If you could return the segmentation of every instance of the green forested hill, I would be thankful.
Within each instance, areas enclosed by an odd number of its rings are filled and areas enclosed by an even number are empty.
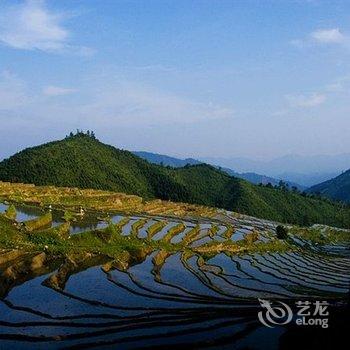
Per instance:
[[[84,188],[103,189],[140,195],[145,198],[157,198],[208,205],[237,211],[255,216],[286,222],[305,224],[318,223],[350,227],[350,210],[330,201],[307,197],[289,191],[261,186],[257,186],[240,179],[230,176],[211,166],[203,164],[174,168],[151,164],[127,151],[120,150],[100,142],[93,137],[81,133],[61,140],[26,149],[5,160],[0,163],[0,180],[4,181],[33,183],[37,185],[46,185],[67,186]]]
[[[311,187],[307,191],[313,193],[318,193],[323,196],[333,199],[339,200],[341,201],[350,203],[350,169],[338,176],[332,179]]]
[[[0,163],[0,179],[13,182],[19,182],[33,183],[37,185],[43,185],[52,184],[58,186],[66,186],[110,190],[139,195],[146,198],[163,197],[163,192],[184,196],[182,188],[159,167],[152,165],[127,151],[119,150],[111,146],[102,143],[95,139],[82,134],[78,134],[60,141],[52,142],[35,147],[26,149],[5,160]]]

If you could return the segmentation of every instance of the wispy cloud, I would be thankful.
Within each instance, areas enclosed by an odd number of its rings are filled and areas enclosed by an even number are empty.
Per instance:
[[[31,50],[36,49],[45,51],[60,50],[64,48],[68,36],[68,32],[61,24],[63,17],[60,15],[49,12],[43,1],[26,1],[25,3],[3,10],[0,19],[0,40],[5,44],[14,48]]]
[[[344,45],[348,42],[350,37],[345,33],[344,33],[338,28],[324,28],[315,30],[308,34],[305,38],[292,40],[291,43],[294,46],[301,48],[316,45],[314,44],[321,45]]]
[[[135,123],[141,125],[159,123],[191,123],[198,122],[203,120],[231,118],[235,113],[232,109],[224,107],[208,102],[203,102],[197,101],[174,94],[161,91],[152,87],[136,83],[124,82],[116,82],[108,83],[104,82],[102,88],[97,86],[93,91],[90,91],[91,101],[79,108],[81,114],[88,118],[101,118],[107,122],[135,125]]]
[[[331,81],[327,84],[322,87],[311,93],[288,94],[284,96],[284,106],[272,113],[273,116],[282,116],[287,115],[296,108],[308,110],[322,105],[327,102],[329,102],[335,98],[349,96],[350,90],[350,75],[345,75]]]
[[[79,98],[69,99],[67,95],[78,92],[75,88],[61,86],[49,85],[40,90],[31,87],[30,82],[26,83],[12,74],[5,72],[0,79],[0,118],[6,118],[10,124],[16,119],[25,122],[29,120],[40,120],[42,125],[48,125],[59,120],[62,125],[73,125],[80,127],[87,125],[91,127],[108,130],[114,129],[120,126],[133,127],[141,127],[159,125],[171,125],[176,124],[185,125],[214,120],[223,120],[232,119],[234,112],[232,108],[205,101],[199,101],[142,84],[135,82],[117,80],[113,78],[107,79],[103,76],[88,78],[85,85],[79,88]],[[15,116],[12,121],[9,115]],[[91,79],[95,84],[89,84]],[[63,98],[56,99],[57,95]]]
[[[307,108],[314,107],[318,106],[322,104],[326,101],[326,95],[321,93],[313,93],[309,95],[287,95],[286,98],[290,105],[292,107]]]
[[[26,50],[39,50],[47,52],[65,52],[67,51],[83,55],[88,55],[92,53],[91,49],[84,47],[71,45],[68,41],[71,33],[64,27],[63,22],[66,16],[61,13],[55,12],[48,9],[44,0],[28,0],[20,4],[7,7],[0,5],[0,42],[12,48]]]
[[[340,32],[339,28],[332,28],[330,29],[322,29],[314,31],[310,34],[311,38],[315,41],[322,44],[336,44],[343,43],[345,40],[345,35]]]
[[[43,94],[49,96],[61,96],[70,94],[76,92],[76,89],[60,87],[59,86],[55,86],[49,85],[51,86],[46,86],[43,90]]]

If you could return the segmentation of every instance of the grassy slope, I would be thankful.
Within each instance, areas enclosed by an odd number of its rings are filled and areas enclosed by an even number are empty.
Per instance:
[[[341,209],[340,205],[321,200],[304,197],[298,194],[253,185],[243,180],[231,177],[209,165],[197,165],[174,169],[150,164],[129,152],[116,149],[86,136],[75,136],[64,140],[53,142],[37,147],[27,149],[0,163],[0,180],[16,182],[18,181],[40,185],[52,184],[58,186],[104,189],[139,195],[146,198],[160,198],[225,208],[256,216],[275,220],[302,224],[311,223],[322,223],[341,226],[350,226],[350,209]]]

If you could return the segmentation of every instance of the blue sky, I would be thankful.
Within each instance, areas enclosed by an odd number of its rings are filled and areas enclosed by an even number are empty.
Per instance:
[[[290,153],[306,155],[346,153],[350,148],[350,1],[180,1],[153,0],[143,1],[92,0],[28,1],[0,0],[0,158],[6,157],[24,147],[63,137],[76,128],[93,129],[101,141],[129,150],[145,150],[185,157],[217,156],[221,157],[240,156],[268,159]]]

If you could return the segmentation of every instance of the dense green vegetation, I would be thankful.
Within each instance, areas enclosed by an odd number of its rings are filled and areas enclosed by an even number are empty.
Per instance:
[[[166,198],[166,193],[172,193],[172,199],[179,200],[186,197],[185,189],[178,185],[165,171],[161,171],[161,167],[154,166],[127,151],[118,150],[113,147],[101,143],[97,140],[84,134],[78,134],[67,138],[61,141],[57,141],[24,150],[0,163],[0,179],[13,182],[33,183],[37,185],[43,185],[52,184],[58,186],[63,186],[98,189],[103,189],[141,195],[146,198]]]
[[[274,220],[302,224],[321,223],[331,225],[350,227],[350,209],[339,204],[318,198],[313,198],[291,191],[264,186],[257,186],[240,179],[231,176],[211,166],[203,164],[174,168],[151,164],[127,151],[117,149],[113,147],[102,143],[95,139],[94,135],[79,133],[60,140],[24,150],[5,160],[0,163],[0,180],[5,181],[31,183],[38,185],[51,185],[110,190],[120,192],[139,195],[147,199],[155,198],[214,206]]]
[[[309,189],[308,192],[317,193],[321,195],[329,198],[338,200],[350,203],[350,169],[335,178],[314,186]]]

